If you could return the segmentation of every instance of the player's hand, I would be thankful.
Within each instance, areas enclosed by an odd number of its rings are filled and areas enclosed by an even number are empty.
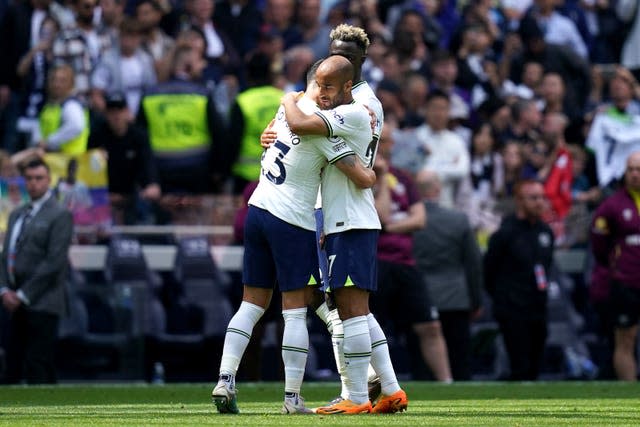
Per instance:
[[[295,92],[289,92],[284,95],[281,100],[282,105],[283,104],[287,101],[297,102],[297,100],[305,93],[303,92],[297,92],[293,91]]]
[[[370,125],[372,132],[375,132],[376,127],[377,123],[377,117],[374,111],[366,105],[363,106],[368,110],[370,118]]]
[[[260,137],[260,144],[263,148],[267,149],[272,144],[276,141],[277,136],[277,132],[272,129],[275,120],[272,120],[267,127],[263,132]]]

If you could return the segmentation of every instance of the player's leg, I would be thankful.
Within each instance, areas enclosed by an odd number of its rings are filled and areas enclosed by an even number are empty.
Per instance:
[[[321,414],[336,414],[369,412],[371,407],[368,397],[367,382],[367,373],[371,355],[371,341],[367,318],[369,311],[369,292],[375,289],[377,236],[377,232],[366,230],[353,230],[346,232],[327,236],[327,250],[330,262],[330,285],[342,322],[344,331],[343,352],[345,360],[347,384],[349,399],[315,410]]]
[[[235,376],[240,363],[251,337],[254,327],[263,314],[270,302],[275,281],[275,267],[267,239],[264,233],[264,223],[265,211],[250,207],[245,224],[245,250],[243,262],[243,280],[246,284],[243,289],[243,300],[238,310],[231,319],[227,328],[220,365],[218,382],[212,392],[212,398],[220,413],[238,413],[236,398]]]
[[[314,291],[319,281],[316,241],[314,232],[306,230],[286,224],[276,223],[273,228],[276,232],[272,241],[272,248],[275,255],[275,260],[278,286],[282,292],[282,303],[284,323],[284,328],[282,342],[282,355],[285,372],[285,394],[282,413],[312,413],[304,405],[304,400],[300,395],[308,353],[309,339],[306,320],[307,306],[311,302]]]

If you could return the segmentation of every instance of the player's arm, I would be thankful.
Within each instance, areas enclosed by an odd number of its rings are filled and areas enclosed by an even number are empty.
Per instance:
[[[359,160],[357,159],[355,154],[351,154],[336,161],[333,164],[357,186],[362,189],[373,187],[376,181],[376,173],[371,169],[365,168]]]
[[[327,123],[319,116],[315,114],[307,115],[297,105],[297,101],[299,94],[295,92],[289,92],[282,99],[282,104],[285,109],[285,117],[291,131],[299,135],[320,135],[329,136],[329,129]]]

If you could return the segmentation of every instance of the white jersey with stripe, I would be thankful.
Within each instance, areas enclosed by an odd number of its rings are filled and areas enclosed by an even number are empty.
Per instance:
[[[599,183],[602,187],[610,184],[613,180],[620,179],[625,173],[627,156],[640,149],[640,117],[616,112],[612,107],[597,114],[592,125],[585,145],[594,151]]]
[[[334,165],[329,165],[325,170],[322,176],[321,198],[324,215],[324,234],[338,233],[352,229],[380,229],[380,222],[375,208],[374,197],[371,189],[362,189],[358,187]],[[378,136],[382,126],[383,115],[381,105],[366,82],[360,82],[351,90],[356,104],[350,104],[366,114],[358,121],[349,119],[339,120],[334,116],[328,115],[321,111],[315,114],[323,115],[326,121],[331,123],[330,129],[343,129],[345,142],[356,154],[357,159],[366,167],[372,168],[377,150]],[[376,115],[377,120],[375,136],[371,130],[370,117],[364,105],[373,110]]]
[[[273,129],[277,131],[277,140],[264,152],[261,162],[262,169],[259,184],[249,200],[249,204],[266,210],[275,216],[293,225],[309,230],[315,230],[314,206],[320,183],[322,169],[330,162],[334,162],[346,156],[353,155],[354,151],[345,144],[343,140],[324,136],[299,136],[291,131],[286,121],[284,108],[282,105],[277,112]],[[316,103],[304,96],[298,103],[299,108],[308,115],[318,110]],[[337,109],[324,112],[328,116],[341,116]]]

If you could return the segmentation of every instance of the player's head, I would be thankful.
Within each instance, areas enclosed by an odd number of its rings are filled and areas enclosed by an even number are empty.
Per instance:
[[[330,38],[329,55],[341,55],[348,59],[352,64],[354,68],[354,81],[357,82],[361,80],[361,68],[366,58],[367,50],[370,44],[370,41],[365,31],[361,28],[346,24],[340,24],[331,31]]]
[[[315,82],[319,90],[317,101],[321,108],[326,109],[335,108],[336,106],[352,101],[351,90],[353,82],[353,66],[349,60],[342,56],[330,56],[319,65],[316,71]]]
[[[640,151],[636,151],[631,153],[627,159],[626,165],[625,176],[625,183],[628,188],[636,192],[640,192]]]
[[[531,221],[538,221],[542,216],[547,204],[543,185],[538,181],[529,179],[525,179],[517,183],[514,190],[516,203],[516,212],[519,217]]]
[[[307,71],[306,76],[306,88],[305,90],[306,96],[318,103],[318,99],[319,93],[318,86],[315,81],[316,76],[316,72],[318,68],[324,59],[319,59],[311,65]]]

